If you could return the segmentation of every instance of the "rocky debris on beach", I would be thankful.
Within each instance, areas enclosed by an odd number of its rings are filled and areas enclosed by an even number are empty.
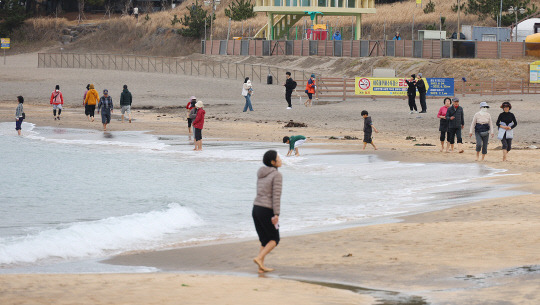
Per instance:
[[[307,124],[299,122],[295,122],[292,120],[291,120],[283,127],[287,128],[294,127],[308,127]]]
[[[416,143],[418,144],[414,144],[414,146],[436,146],[436,145],[428,143]]]
[[[408,136],[407,135],[406,140],[409,140],[416,141],[416,137]]]
[[[358,140],[358,137],[346,135],[342,138],[345,140]]]

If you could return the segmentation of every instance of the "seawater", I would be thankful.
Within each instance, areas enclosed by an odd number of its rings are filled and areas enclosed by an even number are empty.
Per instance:
[[[23,137],[15,136],[14,123],[0,123],[0,273],[23,267],[27,270],[55,264],[97,259],[124,252],[159,249],[212,241],[256,237],[251,217],[251,209],[256,190],[256,174],[265,150],[276,149],[284,156],[288,146],[278,143],[227,142],[205,139],[203,152],[194,152],[185,136],[157,136],[142,132],[115,132],[34,126],[23,122]],[[477,164],[411,163],[385,161],[369,154],[328,154],[329,150],[310,148],[309,142],[301,148],[302,157],[283,158],[283,191],[280,230],[284,235],[331,229],[341,225],[354,225],[388,217],[441,208],[474,200],[511,194],[478,178],[501,174],[503,172]]]

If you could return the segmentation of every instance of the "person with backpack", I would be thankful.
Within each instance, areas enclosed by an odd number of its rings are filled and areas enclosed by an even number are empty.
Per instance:
[[[316,81],[315,74],[311,74],[311,76],[306,85],[305,92],[308,96],[308,98],[306,102],[303,104],[307,107],[312,105],[312,97],[316,90]]]
[[[84,103],[85,107],[85,113],[87,117],[88,120],[92,122],[94,121],[94,117],[96,105],[99,101],[99,94],[96,89],[95,90],[94,84],[90,84],[88,92],[86,94]]]
[[[55,88],[51,95],[50,104],[53,105],[53,115],[55,120],[60,120],[60,115],[62,110],[62,106],[64,102],[62,93],[58,84]],[[58,111],[58,116],[57,113],[57,109]]]
[[[295,90],[297,85],[296,81],[293,80],[291,76],[291,72],[286,72],[286,81],[284,85],[286,89],[285,96],[288,105],[287,109],[292,109],[292,104],[291,99],[293,90]]]

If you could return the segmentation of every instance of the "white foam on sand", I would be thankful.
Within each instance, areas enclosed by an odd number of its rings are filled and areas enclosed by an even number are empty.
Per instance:
[[[135,250],[150,249],[160,245],[155,242],[161,240],[164,236],[178,232],[182,229],[203,225],[204,221],[191,209],[175,204],[170,204],[166,209],[117,217],[112,217],[95,221],[71,223],[41,231],[36,234],[13,238],[0,238],[0,265],[27,263],[33,263],[48,259],[69,259],[101,256],[129,250]]]

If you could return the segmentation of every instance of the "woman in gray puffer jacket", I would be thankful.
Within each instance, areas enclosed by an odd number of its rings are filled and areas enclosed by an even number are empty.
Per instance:
[[[259,255],[252,260],[259,266],[259,273],[274,271],[274,269],[265,267],[264,262],[265,256],[269,253],[276,247],[280,240],[279,233],[279,223],[280,204],[282,189],[282,175],[278,172],[278,168],[282,166],[282,161],[275,150],[270,150],[265,153],[263,160],[264,166],[259,169],[257,175],[257,195],[255,199],[252,214],[255,226],[261,245]]]

